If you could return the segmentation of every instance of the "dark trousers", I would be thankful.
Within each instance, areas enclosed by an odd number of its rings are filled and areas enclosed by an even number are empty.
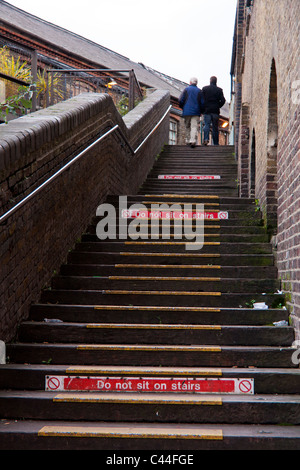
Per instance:
[[[212,132],[213,144],[215,145],[219,145],[219,115],[217,114],[204,114],[204,141],[209,141],[209,138],[210,126],[212,126]]]

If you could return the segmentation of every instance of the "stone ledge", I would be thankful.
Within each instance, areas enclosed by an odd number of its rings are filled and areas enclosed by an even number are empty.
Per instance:
[[[25,116],[23,116],[6,124],[0,125],[0,169],[7,169],[20,158],[28,154],[37,150],[42,146],[61,136],[81,124],[86,120],[96,115],[107,106],[111,99],[107,94],[82,94],[77,97]]]
[[[10,169],[12,165],[22,157],[27,156],[39,149],[45,144],[50,142],[79,126],[92,117],[102,112],[106,109],[108,110],[129,141],[145,138],[137,130],[138,125],[141,129],[141,124],[147,121],[155,106],[160,106],[162,100],[169,103],[169,92],[164,90],[157,90],[130,112],[122,119],[114,107],[111,97],[107,94],[84,93],[68,100],[19,118],[8,123],[0,125],[0,171],[6,169]],[[144,133],[149,130],[146,124]]]

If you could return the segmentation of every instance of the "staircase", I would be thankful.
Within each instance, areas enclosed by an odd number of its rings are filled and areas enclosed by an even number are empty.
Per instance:
[[[7,345],[8,364],[0,366],[0,449],[90,449],[131,450],[300,449],[300,370],[292,361],[294,334],[292,327],[277,322],[288,322],[288,311],[282,308],[282,298],[271,246],[262,224],[261,214],[253,199],[237,198],[236,175],[237,171],[232,147],[200,147],[166,146],[137,195],[128,196],[128,205],[142,203],[149,211],[152,204],[192,204],[193,212],[198,204],[204,204],[205,214],[204,246],[198,250],[186,249],[191,240],[175,236],[179,219],[172,220],[170,237],[128,239],[99,240],[95,231],[100,218],[96,217],[69,255],[59,274],[53,277],[51,288],[43,290],[39,304],[32,305],[29,320],[21,323],[16,341]],[[138,227],[145,234],[153,220],[145,217]],[[119,197],[110,196],[107,201],[119,210]],[[265,303],[269,309],[253,309],[253,302]],[[135,218],[131,217],[126,221],[131,224]],[[117,230],[121,221],[117,216]]]

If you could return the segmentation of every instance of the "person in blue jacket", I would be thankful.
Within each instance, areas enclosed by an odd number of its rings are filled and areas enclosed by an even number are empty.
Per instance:
[[[204,100],[202,90],[197,87],[198,82],[197,78],[194,77],[190,79],[190,85],[186,87],[182,93],[179,98],[179,105],[183,111],[182,116],[184,117],[186,132],[186,144],[194,148],[197,143],[199,128],[200,121],[200,117],[204,109]]]

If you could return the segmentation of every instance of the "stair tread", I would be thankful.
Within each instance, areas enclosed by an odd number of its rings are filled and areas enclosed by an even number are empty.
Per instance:
[[[115,349],[120,350],[125,350],[127,349],[139,351],[147,350],[154,351],[174,351],[178,350],[185,351],[199,351],[203,350],[221,352],[222,350],[249,351],[296,351],[292,346],[246,346],[236,345],[232,346],[222,345],[223,346],[215,345],[208,345],[204,344],[198,345],[172,345],[152,344],[148,345],[140,344],[124,344],[120,343],[110,344],[103,343],[103,344],[62,343],[23,343],[19,342],[15,344],[7,344],[11,349],[16,348],[48,348],[65,348],[74,349],[78,348],[82,349],[107,350],[111,350]]]
[[[43,432],[68,435],[73,432],[79,435],[83,433],[93,434],[94,432],[108,434],[113,439],[119,434],[131,437],[137,434],[141,437],[145,436],[156,437],[156,436],[169,438],[173,435],[177,436],[194,435],[202,435],[201,429],[208,430],[222,431],[224,437],[232,435],[238,437],[246,436],[264,439],[268,437],[276,436],[283,436],[300,439],[299,426],[257,425],[237,425],[213,424],[200,424],[202,425],[180,423],[180,425],[176,424],[154,423],[133,423],[120,422],[116,424],[104,422],[95,422],[93,423],[81,421],[71,423],[63,421],[58,423],[55,421],[25,421],[3,420],[0,424],[0,433],[12,432],[33,433],[42,433],[42,429],[47,426]],[[217,436],[221,434],[214,434]]]
[[[165,329],[176,330],[189,329],[193,330],[220,329],[236,330],[249,329],[256,331],[261,330],[273,330],[274,332],[282,330],[289,331],[287,330],[293,331],[293,327],[288,325],[284,326],[265,325],[233,325],[211,324],[192,324],[184,323],[180,324],[152,323],[121,323],[113,322],[115,323],[87,322],[68,322],[60,321],[62,322],[40,321],[42,322],[34,321],[25,321],[21,324],[28,327],[42,326],[62,328],[66,326],[70,327],[85,328],[101,328],[105,329],[110,328],[114,329],[118,328],[131,329],[129,328],[138,329]]]
[[[151,393],[147,392],[134,393],[130,392],[102,392],[98,391],[88,392],[81,391],[73,392],[50,391],[38,390],[34,391],[20,390],[0,390],[0,400],[19,399],[36,399],[48,401],[49,400],[56,402],[87,402],[108,403],[112,402],[121,403],[154,404],[170,404],[187,405],[202,404],[222,405],[222,403],[236,403],[234,402],[267,404],[272,403],[291,403],[300,404],[300,395],[277,395],[269,395],[263,394],[247,395],[219,393],[215,394],[201,393],[170,393],[166,392],[162,393],[156,392]]]
[[[45,373],[45,375],[63,374],[65,375],[80,374],[89,376],[103,374],[124,375],[149,376],[188,376],[192,377],[196,376],[203,377],[211,376],[216,377],[228,377],[240,375],[255,376],[268,374],[273,375],[280,375],[284,377],[288,375],[292,375],[300,379],[300,368],[265,368],[249,367],[245,368],[237,367],[231,367],[227,368],[223,367],[162,367],[146,366],[140,367],[136,366],[88,365],[75,365],[71,366],[67,364],[63,365],[35,364],[1,364],[0,369],[3,373],[10,371],[17,371],[26,372],[33,371]]]

